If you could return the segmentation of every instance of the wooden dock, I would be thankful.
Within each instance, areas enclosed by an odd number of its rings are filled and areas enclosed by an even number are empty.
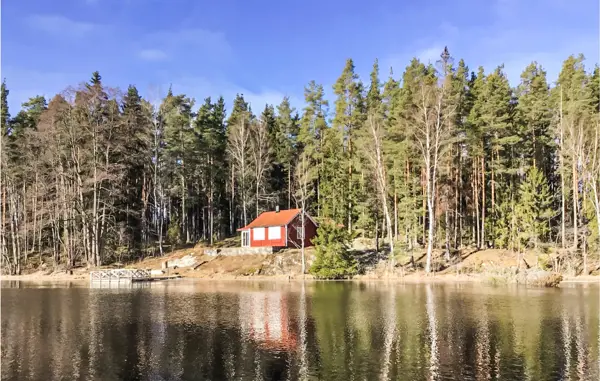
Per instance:
[[[90,271],[90,283],[122,283],[145,282],[167,280],[181,278],[177,275],[153,276],[152,275],[150,270],[136,269],[108,269],[104,270]]]

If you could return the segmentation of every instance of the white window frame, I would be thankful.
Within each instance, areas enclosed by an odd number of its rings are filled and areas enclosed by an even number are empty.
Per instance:
[[[297,229],[297,238],[303,240],[305,239],[305,228],[301,227],[303,226],[301,224]]]
[[[248,230],[243,230],[241,233],[241,246],[244,247],[250,247],[250,231]],[[245,237],[247,238],[244,238]]]
[[[270,226],[267,231],[268,233],[268,240],[280,240],[281,238],[281,227],[279,226]]]
[[[265,232],[265,228],[263,227],[256,227],[258,228],[253,228],[253,239],[256,241],[261,241],[266,240]]]

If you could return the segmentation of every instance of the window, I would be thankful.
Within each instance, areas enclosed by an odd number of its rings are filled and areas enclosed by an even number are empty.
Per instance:
[[[259,227],[261,228],[254,228],[253,231],[253,236],[254,240],[258,241],[259,240],[265,240],[265,228],[263,227]]]
[[[297,229],[297,238],[303,240],[304,238],[304,230],[302,226],[299,226]]]
[[[268,230],[268,239],[271,240],[281,239],[281,228],[278,226],[274,226],[276,227],[269,227]]]
[[[241,235],[242,247],[249,247],[250,245],[250,234],[249,230],[245,230],[247,231],[242,231]]]

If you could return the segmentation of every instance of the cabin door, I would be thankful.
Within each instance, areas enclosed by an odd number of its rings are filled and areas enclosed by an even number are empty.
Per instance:
[[[241,243],[242,247],[249,247],[250,245],[250,231],[248,230],[241,232]]]

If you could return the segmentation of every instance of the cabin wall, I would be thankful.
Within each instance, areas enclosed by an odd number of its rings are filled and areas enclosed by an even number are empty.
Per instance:
[[[265,226],[265,235],[264,240],[257,240],[255,236],[255,228],[250,228],[250,247],[263,247],[267,246],[278,247],[285,247],[286,239],[286,231],[284,226],[278,226],[280,234],[280,239],[270,239],[268,232],[269,228]]]
[[[302,247],[302,240],[298,238],[297,229],[300,229],[302,225],[302,214],[298,214],[288,225],[288,247]],[[304,246],[306,247],[313,246],[312,239],[316,236],[316,232],[317,228],[310,218],[305,215],[305,233]]]

